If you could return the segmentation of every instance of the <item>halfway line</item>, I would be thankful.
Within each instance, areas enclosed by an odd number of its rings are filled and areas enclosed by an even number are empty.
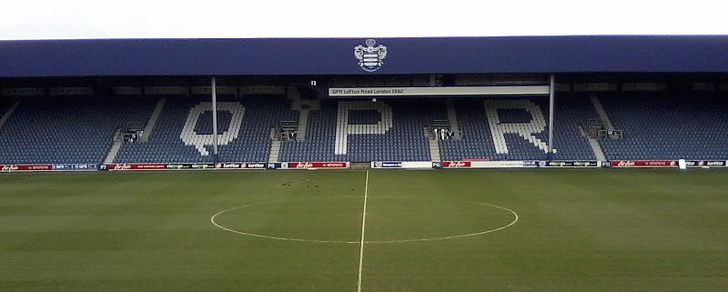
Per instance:
[[[358,285],[357,292],[361,292],[362,290],[363,259],[364,253],[365,235],[365,231],[367,208],[368,187],[369,177],[369,171],[367,171],[366,176],[364,194],[363,208],[362,223],[361,227],[360,250],[359,260],[358,275]]]

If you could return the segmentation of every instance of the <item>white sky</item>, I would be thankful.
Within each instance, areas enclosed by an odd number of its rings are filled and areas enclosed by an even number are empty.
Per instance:
[[[515,0],[477,1],[447,0],[443,1],[391,0],[387,1],[347,0],[326,1],[322,0],[214,0],[192,1],[127,0],[119,1],[93,0],[0,0],[0,40],[37,39],[152,38],[263,38],[286,37],[355,37],[501,36],[547,35],[719,34],[728,35],[728,5],[716,0],[666,1],[623,0],[603,1],[544,0],[536,1]]]

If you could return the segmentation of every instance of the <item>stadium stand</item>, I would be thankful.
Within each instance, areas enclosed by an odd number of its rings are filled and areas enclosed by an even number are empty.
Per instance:
[[[584,124],[584,121],[597,119],[598,115],[589,101],[588,97],[583,95],[557,94],[555,98],[554,127],[553,147],[557,150],[551,158],[555,160],[592,160],[596,159],[580,126]]]
[[[305,141],[288,141],[282,144],[280,161],[340,161],[363,162],[392,160],[401,161],[429,161],[430,157],[425,129],[432,120],[446,118],[444,103],[440,100],[389,100],[374,102],[368,101],[344,101],[330,100],[322,101],[320,110],[310,112],[308,136]]]
[[[668,95],[660,93],[624,93],[605,96],[601,100],[615,127],[623,129],[624,139],[603,139],[601,143],[609,159],[633,160],[638,159],[725,159],[728,155],[728,114],[728,103],[724,96],[702,93]]]
[[[144,121],[151,110],[152,102],[142,99],[122,99],[94,96],[84,97],[26,98],[22,102],[0,131],[0,161],[13,164],[76,163],[100,163],[113,143],[113,136],[117,128],[124,123]]]
[[[119,163],[192,163],[213,162],[213,137],[211,104],[208,99],[199,97],[189,98],[169,98],[155,129],[146,143],[129,143],[124,145],[115,161]],[[266,162],[271,145],[270,130],[283,120],[295,119],[296,113],[288,109],[288,102],[284,96],[263,96],[245,96],[240,99],[229,97],[221,97],[218,106],[219,161],[238,162]]]
[[[723,160],[728,159],[728,110],[728,61],[718,57],[728,46],[727,36],[559,36],[553,37],[394,38],[378,41],[374,39],[188,39],[28,41],[0,42],[1,62],[13,66],[0,66],[0,126],[0,164],[281,162],[515,160]],[[211,93],[218,94],[219,136],[212,137]],[[549,98],[555,92],[554,131],[548,130]],[[364,46],[379,53],[365,62],[355,51]],[[211,155],[213,140],[219,143],[219,156]]]
[[[453,139],[441,141],[443,160],[540,160],[549,158],[547,152],[548,131],[547,126],[548,108],[547,101],[543,99],[521,99],[515,100],[493,99],[460,100],[456,104],[459,124],[462,131],[462,140]],[[581,136],[579,129],[579,121],[590,114],[588,106],[578,102],[573,104],[574,100],[570,98],[561,102],[555,112],[555,126],[557,130],[554,136],[554,147],[560,150],[551,158],[556,159],[593,159],[594,155],[589,148],[585,138]]]
[[[475,98],[455,99],[452,112],[448,113],[446,98],[411,99],[349,100],[323,99],[319,109],[311,109],[306,117],[308,127],[303,136],[280,140],[280,162],[308,161],[428,161],[432,159],[431,145],[433,121],[448,124],[448,118],[456,117],[458,137],[438,140],[441,160],[596,160],[587,140],[584,123],[600,119],[587,94],[559,93],[556,98],[554,146],[558,150],[549,157],[547,150],[548,100],[543,98],[521,99]],[[15,164],[78,163],[101,163],[114,142],[114,135],[123,124],[146,124],[159,97],[123,98],[62,96],[50,98],[25,98],[0,130],[0,163]],[[609,160],[725,159],[728,155],[728,114],[728,104],[724,97],[703,93],[677,94],[653,93],[601,93],[599,98],[615,127],[624,131],[624,139],[601,138],[599,142]],[[212,118],[210,101],[206,96],[168,97],[155,128],[147,139],[124,143],[113,162],[119,163],[209,163],[215,161],[212,155]],[[293,123],[293,129],[300,116],[285,95],[246,95],[241,98],[221,96],[218,104],[219,162],[268,162],[275,129],[285,123]],[[6,98],[0,105],[0,112],[5,113],[13,103]]]
[[[455,103],[458,120],[463,139],[461,140],[445,140],[441,142],[441,154],[443,160],[450,160],[454,161],[468,159],[492,159],[496,158],[495,147],[488,128],[482,100],[476,99],[464,100]]]

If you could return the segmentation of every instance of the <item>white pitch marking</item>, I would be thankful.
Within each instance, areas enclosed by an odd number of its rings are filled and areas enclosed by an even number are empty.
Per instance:
[[[506,229],[517,223],[519,219],[519,215],[514,211],[508,208],[496,205],[478,202],[464,202],[473,204],[486,206],[506,211],[512,214],[514,218],[511,222],[505,225],[492,229],[477,232],[437,237],[406,239],[397,239],[383,240],[367,241],[364,243],[371,244],[420,242],[457,239],[482,235]],[[216,218],[222,214],[231,211],[250,207],[255,205],[285,202],[287,201],[275,201],[273,202],[255,203],[229,208],[221,211],[211,216],[210,220],[213,225],[225,231],[243,235],[267,239],[302,242],[323,243],[350,244],[361,244],[361,240],[356,241],[334,240],[307,239],[275,236],[259,234],[232,229],[217,223]],[[323,199],[327,197],[320,197],[316,199]]]
[[[213,225],[223,230],[237,234],[261,238],[278,240],[289,241],[303,242],[324,243],[340,243],[351,244],[360,243],[357,241],[328,240],[307,239],[286,237],[265,235],[242,231],[229,228],[219,224],[216,222],[216,218],[220,215],[227,212],[231,211],[245,208],[256,205],[276,203],[291,201],[297,201],[295,200],[286,200],[282,201],[277,201],[261,203],[253,203],[245,205],[239,206],[234,207],[223,210],[211,216],[210,220]],[[320,199],[325,197],[319,197]]]
[[[474,202],[467,202],[474,204],[487,206],[503,210],[511,213],[514,217],[513,221],[503,226],[488,230],[477,232],[465,234],[437,237],[426,238],[412,239],[390,240],[371,241],[367,242],[371,244],[392,243],[420,242],[422,242],[454,239],[477,236],[490,233],[502,230],[508,228],[512,226],[518,222],[519,218],[518,214],[514,211],[508,208],[496,205],[484,203]]]
[[[362,291],[362,286],[363,264],[364,253],[365,237],[365,229],[366,223],[367,205],[368,189],[369,177],[369,171],[367,171],[366,174],[364,195],[363,206],[363,210],[361,230],[360,249],[359,259],[358,276],[358,286],[357,291],[360,292]]]

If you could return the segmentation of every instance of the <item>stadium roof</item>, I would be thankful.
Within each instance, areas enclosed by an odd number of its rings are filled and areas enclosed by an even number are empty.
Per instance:
[[[225,76],[248,75],[353,75],[376,74],[442,74],[465,73],[618,73],[637,72],[660,73],[728,73],[728,36],[683,36],[567,36],[499,37],[409,38],[378,38],[368,42],[364,39],[344,38],[311,39],[297,38],[259,39],[128,39],[0,41],[0,77],[149,76]],[[360,60],[355,57],[354,51],[357,46],[368,54]]]

